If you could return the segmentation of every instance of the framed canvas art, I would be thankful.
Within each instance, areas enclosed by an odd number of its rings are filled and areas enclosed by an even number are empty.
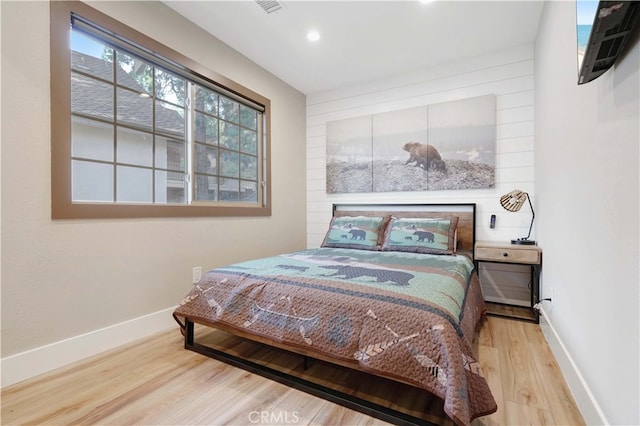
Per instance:
[[[495,185],[496,95],[486,95],[477,97],[336,121],[327,123],[327,193],[386,192],[489,188]]]

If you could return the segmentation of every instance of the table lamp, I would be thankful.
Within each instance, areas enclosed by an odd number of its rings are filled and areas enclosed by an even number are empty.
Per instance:
[[[535,215],[528,193],[520,190],[514,190],[500,197],[500,203],[507,211],[516,212],[520,210],[524,203],[528,200],[532,213],[532,217],[528,235],[525,237],[511,240],[511,244],[530,245],[536,245],[535,241],[529,239]]]

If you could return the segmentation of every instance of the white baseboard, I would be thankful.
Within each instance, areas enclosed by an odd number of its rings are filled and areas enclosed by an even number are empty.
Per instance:
[[[587,425],[609,425],[609,423],[575,363],[556,331],[549,319],[544,307],[541,309],[540,326],[545,337],[558,363],[566,382]]]
[[[177,325],[172,316],[175,307],[167,309],[67,339],[0,359],[1,383],[2,388],[42,374],[83,359],[165,330]]]

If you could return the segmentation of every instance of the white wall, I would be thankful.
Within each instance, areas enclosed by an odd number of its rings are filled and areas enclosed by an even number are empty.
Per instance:
[[[543,291],[548,297],[553,287],[553,304],[544,306],[550,329],[545,329],[558,359],[566,365],[565,375],[570,381],[587,424],[640,425],[639,282],[639,233],[640,43],[637,37],[625,58],[601,77],[585,85],[577,86],[575,2],[547,2],[544,8],[535,50],[536,180],[538,239],[544,248]]]
[[[577,87],[575,19],[575,4],[571,2],[547,2],[536,46],[524,46],[487,56],[331,92],[311,95],[307,99],[307,123],[308,247],[317,247],[321,242],[331,216],[331,204],[338,202],[476,202],[478,206],[477,238],[501,241],[526,234],[531,215],[524,209],[515,214],[504,211],[498,203],[499,196],[516,187],[530,192],[537,213],[532,236],[544,250],[542,296],[549,297],[553,286],[553,305],[546,305],[542,325],[588,424],[639,424],[639,298],[638,197],[639,85],[637,44],[621,63],[598,80],[585,86]],[[326,122],[481,95],[489,93],[497,94],[497,135],[496,188],[479,190],[357,194],[325,194]],[[498,215],[498,229],[490,230],[488,226],[490,214]]]
[[[13,367],[21,354],[64,342],[66,360],[74,360],[74,346],[66,344],[72,339],[159,312],[169,326],[173,324],[169,309],[177,305],[191,287],[193,266],[202,266],[203,270],[236,261],[304,248],[306,240],[305,205],[305,96],[187,21],[159,2],[109,2],[91,3],[94,7],[135,28],[215,71],[270,99],[272,108],[272,216],[263,218],[228,218],[108,220],[51,220],[50,115],[49,76],[49,3],[45,1],[23,2],[1,1],[2,75],[2,180],[1,197],[2,291],[1,295],[3,380],[16,368],[5,369],[9,356]],[[27,369],[25,377],[39,372],[50,353],[43,349],[33,360],[19,365]],[[107,337],[106,346],[123,343]],[[104,346],[96,345],[97,350],[105,350]]]
[[[534,200],[534,124],[533,45],[528,45],[427,70],[420,70],[380,81],[307,97],[307,220],[308,230],[307,243],[310,248],[319,246],[327,230],[331,215],[331,204],[339,202],[401,202],[422,203],[451,202],[477,202],[479,225],[477,229],[477,239],[506,240],[527,235],[531,214],[526,208],[514,214],[502,209],[498,201],[500,196],[516,188],[530,192]],[[495,93],[497,106],[496,187],[488,189],[356,194],[326,194],[326,122],[479,96]],[[497,214],[497,229],[489,230],[490,214]]]

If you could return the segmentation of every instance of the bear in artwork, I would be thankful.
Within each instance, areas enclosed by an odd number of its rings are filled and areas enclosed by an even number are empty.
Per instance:
[[[403,146],[403,150],[409,152],[410,156],[408,160],[404,164],[408,164],[415,161],[416,162],[415,166],[424,168],[424,170],[428,170],[431,167],[444,173],[446,173],[446,166],[439,153],[434,146],[417,142],[408,142]]]

